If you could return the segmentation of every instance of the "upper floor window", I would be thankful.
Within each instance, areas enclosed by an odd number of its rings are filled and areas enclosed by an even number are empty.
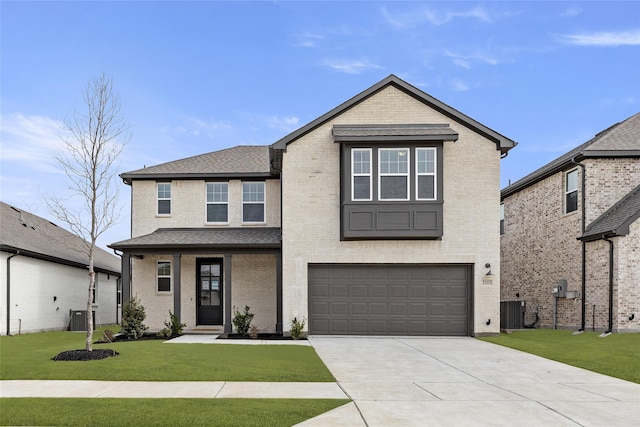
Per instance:
[[[171,215],[171,183],[157,183],[157,215]]]
[[[435,200],[437,197],[437,171],[436,148],[432,147],[433,148],[416,148],[416,200]]]
[[[568,213],[578,210],[578,168],[566,173],[565,180],[565,212]]]
[[[504,203],[501,203],[500,206],[500,235],[502,235],[505,233],[504,230],[504,224],[505,214],[504,207]]]
[[[363,149],[354,149],[351,151],[352,173],[352,195],[351,193],[352,200],[370,201],[372,191],[371,168],[372,148],[365,148]]]
[[[157,292],[171,292],[171,261],[157,261]]]
[[[265,222],[265,182],[243,182],[243,210],[242,214],[243,218],[243,222]]]
[[[228,183],[224,182],[225,183],[206,183],[206,222],[217,222],[224,223],[228,222]]]
[[[379,192],[378,196],[379,200],[409,200],[409,148],[398,149],[394,148],[379,148],[378,186]]]

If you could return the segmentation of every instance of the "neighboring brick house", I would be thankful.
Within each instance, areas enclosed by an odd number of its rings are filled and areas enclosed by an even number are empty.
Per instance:
[[[526,305],[525,323],[531,326],[538,315],[537,327],[607,331],[640,331],[640,198],[640,113],[601,132],[592,139],[502,190],[501,245],[501,301],[524,301]],[[560,295],[551,293],[560,283]],[[566,289],[561,288],[566,279]]]
[[[392,75],[268,147],[240,146],[121,174],[132,189],[132,239],[110,245],[123,252],[125,297],[137,296],[148,310],[148,326],[160,329],[170,310],[178,314],[189,330],[205,329],[232,332],[232,307],[251,306],[257,328],[264,332],[288,333],[293,319],[305,319],[310,334],[373,335],[491,335],[499,332],[499,242],[498,217],[500,160],[516,143]]]
[[[88,257],[86,253],[86,242],[77,236],[45,219],[0,201],[0,334],[11,335],[49,330],[63,330],[73,326],[86,331],[86,316],[89,280],[88,273]],[[96,273],[96,285],[93,294],[95,325],[116,324],[119,320],[119,310],[117,296],[121,262],[117,257],[97,247],[93,261]],[[78,313],[83,321],[76,322]]]

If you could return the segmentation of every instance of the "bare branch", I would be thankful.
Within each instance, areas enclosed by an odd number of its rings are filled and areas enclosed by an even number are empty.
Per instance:
[[[49,209],[57,219],[67,224],[70,230],[87,242],[86,249],[89,265],[89,294],[86,313],[91,313],[92,293],[95,285],[94,254],[97,238],[119,221],[121,211],[118,204],[119,188],[117,177],[119,165],[118,159],[130,137],[130,126],[121,112],[119,98],[113,91],[112,79],[103,74],[88,83],[83,96],[85,111],[81,112],[75,111],[71,117],[65,121],[61,136],[64,148],[54,156],[60,168],[66,175],[70,197],[66,199],[50,198],[47,202]],[[91,351],[93,327],[92,315],[88,315],[86,350]],[[82,210],[73,210],[69,207],[70,198],[80,199]]]

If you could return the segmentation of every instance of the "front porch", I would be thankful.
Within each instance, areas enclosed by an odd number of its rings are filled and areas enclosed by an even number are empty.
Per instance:
[[[136,297],[145,308],[147,315],[145,323],[151,331],[162,329],[170,311],[186,324],[185,332],[217,334],[234,332],[232,321],[235,308],[241,311],[247,305],[255,315],[253,323],[261,332],[282,333],[282,286],[280,228],[250,228],[160,229],[150,234],[115,243],[111,247],[122,252],[122,298],[124,303]]]

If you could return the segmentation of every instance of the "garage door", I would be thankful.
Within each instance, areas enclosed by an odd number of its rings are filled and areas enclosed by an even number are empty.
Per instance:
[[[318,264],[309,266],[309,328],[312,335],[409,335],[432,336],[470,336],[471,268],[467,265],[408,265]]]

